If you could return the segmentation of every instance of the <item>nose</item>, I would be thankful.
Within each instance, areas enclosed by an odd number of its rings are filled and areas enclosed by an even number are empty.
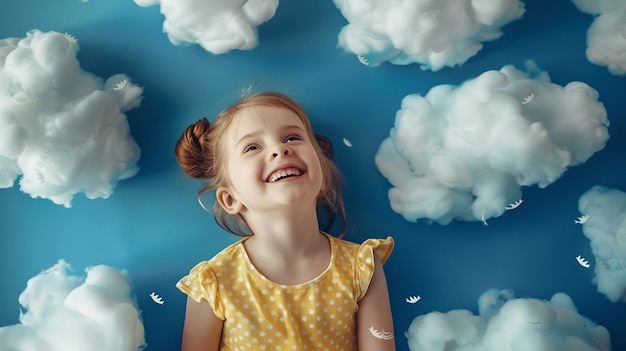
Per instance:
[[[271,159],[274,159],[280,156],[284,157],[290,155],[292,151],[291,150],[288,146],[284,144],[281,144],[273,148],[270,153]]]

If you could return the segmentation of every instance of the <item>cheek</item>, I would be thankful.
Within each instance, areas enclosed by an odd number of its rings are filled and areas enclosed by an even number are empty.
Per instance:
[[[324,169],[323,162],[317,158],[317,162],[315,168],[315,175],[319,182],[320,187],[323,188],[327,187],[331,184],[328,184],[329,180],[326,179]]]
[[[229,162],[228,168],[229,178],[233,185],[242,184],[249,184],[252,180],[260,177],[260,168],[257,163],[253,162],[242,162]]]
[[[238,164],[234,162],[229,162],[226,166],[225,178],[225,182],[235,186],[239,184],[242,172],[242,167]]]

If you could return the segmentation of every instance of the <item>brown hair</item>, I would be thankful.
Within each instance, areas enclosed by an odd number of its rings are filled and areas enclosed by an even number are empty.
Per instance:
[[[225,175],[223,171],[225,162],[220,147],[221,139],[236,115],[242,110],[256,106],[268,106],[288,109],[292,111],[300,118],[320,160],[323,177],[322,187],[318,196],[318,219],[321,212],[326,212],[327,218],[324,218],[326,226],[322,229],[326,231],[333,225],[335,217],[338,213],[342,222],[342,227],[339,237],[343,236],[346,230],[346,217],[341,192],[342,175],[332,160],[333,149],[330,140],[323,136],[314,134],[308,117],[300,105],[293,99],[283,94],[274,92],[264,92],[242,97],[236,102],[221,112],[212,124],[204,118],[187,127],[175,146],[175,156],[180,167],[189,176],[204,180],[205,184],[198,192],[198,199],[202,207],[206,209],[201,199],[202,194],[208,190],[213,190],[226,184]],[[244,220],[240,215],[234,216],[225,212],[216,200],[213,207],[213,214],[218,225],[227,231],[236,235],[245,236],[252,234]]]

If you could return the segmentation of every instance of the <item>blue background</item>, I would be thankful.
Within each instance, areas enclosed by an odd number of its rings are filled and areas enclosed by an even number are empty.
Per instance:
[[[170,350],[179,348],[185,297],[174,288],[175,282],[199,261],[210,257],[238,238],[221,231],[195,199],[200,182],[183,176],[175,161],[172,148],[186,126],[204,116],[211,118],[233,101],[241,88],[253,82],[257,87],[285,91],[302,103],[317,130],[334,141],[336,161],[346,177],[345,198],[349,219],[348,240],[359,242],[368,237],[394,236],[397,245],[385,268],[388,277],[398,350],[409,350],[403,333],[416,316],[434,311],[468,309],[476,313],[478,295],[490,288],[512,288],[517,296],[547,299],[560,290],[571,296],[581,314],[609,329],[614,350],[626,350],[626,303],[612,303],[592,285],[593,269],[581,268],[573,258],[580,254],[594,263],[588,240],[573,219],[579,216],[578,198],[595,184],[626,190],[624,173],[626,81],[589,62],[585,57],[586,32],[593,18],[578,11],[569,0],[527,1],[525,17],[504,27],[504,37],[486,44],[482,51],[461,66],[434,72],[422,72],[417,65],[365,67],[352,55],[337,48],[337,35],[346,22],[331,0],[282,0],[273,19],[259,27],[260,45],[251,51],[237,51],[216,57],[197,46],[173,46],[162,31],[163,18],[157,6],[142,9],[131,0],[22,0],[4,1],[0,8],[0,38],[23,37],[30,30],[66,32],[76,37],[81,48],[78,56],[82,69],[104,78],[123,72],[145,90],[142,106],[127,113],[132,135],[142,150],[139,174],[119,183],[110,199],[89,200],[79,193],[68,210],[44,199],[32,199],[16,187],[0,190],[0,327],[17,323],[19,311],[18,297],[29,279],[64,258],[80,276],[86,267],[103,264],[127,270],[144,321],[148,350]],[[412,93],[424,94],[434,85],[459,83],[510,63],[523,70],[526,59],[533,59],[558,85],[580,80],[598,90],[611,122],[607,146],[582,165],[571,168],[557,182],[544,189],[523,187],[524,202],[520,208],[490,220],[489,224],[454,222],[447,226],[410,223],[390,209],[387,194],[390,185],[373,164],[376,150],[391,128],[402,97]],[[155,290],[166,302],[157,306],[147,294]],[[409,295],[420,295],[423,299],[412,306],[404,301]],[[351,149],[342,144],[344,136],[354,143]]]

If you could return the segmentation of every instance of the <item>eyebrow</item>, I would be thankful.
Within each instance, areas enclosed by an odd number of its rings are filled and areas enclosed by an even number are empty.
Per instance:
[[[263,130],[259,130],[245,135],[239,139],[236,143],[236,147],[248,140],[256,137],[264,132]],[[288,125],[281,128],[281,132],[285,133],[284,132],[296,130],[300,132],[302,132],[306,134],[306,131],[301,127],[297,125]]]

